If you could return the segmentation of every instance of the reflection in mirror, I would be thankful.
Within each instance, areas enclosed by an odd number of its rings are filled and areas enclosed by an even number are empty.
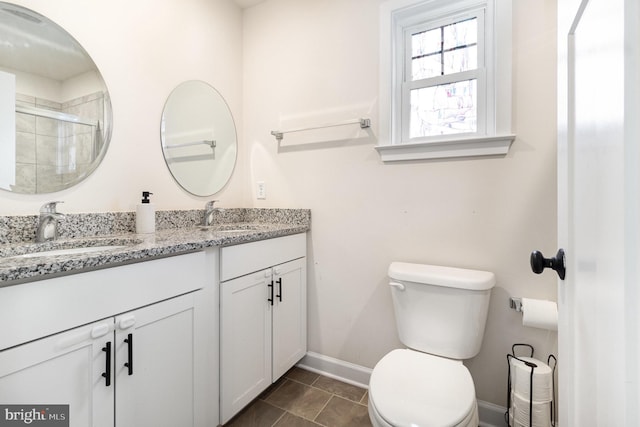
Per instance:
[[[188,192],[198,196],[209,196],[221,190],[231,177],[236,162],[237,146],[236,129],[230,109],[223,98],[213,87],[202,81],[187,81],[177,86],[169,96],[164,108],[161,123],[161,138],[163,153],[168,167],[176,182]]]
[[[111,134],[111,106],[106,86],[97,67],[79,43],[60,26],[38,13],[10,3],[0,2],[0,188],[18,193],[35,194],[55,192],[75,185],[94,171],[105,154]]]

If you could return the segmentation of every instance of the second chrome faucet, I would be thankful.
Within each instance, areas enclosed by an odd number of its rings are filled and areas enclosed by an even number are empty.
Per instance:
[[[55,240],[58,236],[58,220],[64,218],[64,214],[57,212],[56,205],[64,202],[58,201],[50,202],[43,205],[40,209],[40,213],[38,225],[36,233],[36,242],[43,242]]]

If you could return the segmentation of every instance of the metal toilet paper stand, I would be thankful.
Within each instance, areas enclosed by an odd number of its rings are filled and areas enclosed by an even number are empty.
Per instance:
[[[517,343],[512,345],[512,354],[507,354],[508,370],[507,405],[507,410],[505,413],[505,420],[508,426],[512,427],[510,417],[510,412],[512,409],[512,386],[511,363],[513,359],[520,361],[526,366],[530,368],[529,385],[529,427],[533,427],[533,392],[534,370],[539,367],[534,363],[520,358],[515,355],[517,347],[525,347],[530,350],[530,354],[529,358],[533,358],[534,352],[534,347],[528,344]],[[555,372],[557,364],[557,359],[554,355],[550,354],[547,359],[548,366],[553,359],[552,378],[552,397],[550,407],[550,423],[552,427],[556,426],[555,422],[556,418],[555,389]],[[515,421],[515,411],[513,411],[514,419]]]

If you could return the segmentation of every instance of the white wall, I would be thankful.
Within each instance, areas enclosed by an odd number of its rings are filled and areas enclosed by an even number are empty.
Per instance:
[[[99,68],[110,92],[113,109],[113,134],[110,147],[101,165],[87,180],[72,188],[54,194],[36,195],[19,195],[0,190],[0,215],[36,214],[42,202],[53,200],[64,200],[65,204],[59,207],[62,212],[132,211],[139,202],[141,190],[151,190],[158,209],[182,209],[203,208],[206,198],[191,196],[175,184],[163,160],[160,139],[160,118],[165,101],[173,88],[183,81],[194,79],[203,80],[216,88],[225,98],[233,112],[240,139],[242,135],[242,11],[233,1],[189,0],[123,0],[101,1],[67,0],[14,0],[13,2],[41,13],[60,25],[81,43]],[[235,207],[242,205],[245,186],[245,168],[240,160],[230,184],[214,198],[221,200],[221,206]],[[245,153],[240,149],[239,160]]]
[[[0,67],[0,71],[4,71],[16,75],[16,93],[17,93],[29,96],[37,96],[41,98],[58,102],[63,102],[62,91],[61,85],[59,81],[13,69],[4,67]]]
[[[558,347],[556,333],[521,327],[521,316],[508,308],[508,296],[522,296],[555,300],[556,284],[554,274],[533,275],[528,262],[531,250],[538,249],[549,255],[556,251],[555,61],[555,0],[514,0],[513,122],[517,137],[507,157],[382,164],[375,150],[378,88],[378,11],[380,0],[269,0],[244,12],[244,140],[247,146],[251,199],[255,199],[255,181],[265,180],[267,200],[251,202],[258,207],[303,207],[312,209],[309,280],[309,350],[371,368],[389,350],[402,344],[398,343],[386,274],[387,265],[394,260],[430,263],[495,271],[498,282],[493,294],[483,348],[477,357],[467,363],[475,380],[479,399],[506,406],[506,356],[514,342],[532,343],[541,359]],[[369,136],[356,128],[334,131],[328,138],[323,132],[285,135],[280,151],[269,131],[288,126],[322,123],[334,119],[351,119],[368,112],[375,128]]]

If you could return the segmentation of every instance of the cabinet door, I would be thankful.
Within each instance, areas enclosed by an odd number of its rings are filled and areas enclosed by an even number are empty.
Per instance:
[[[279,378],[305,355],[307,350],[307,309],[306,286],[306,257],[273,267],[274,275],[274,283],[275,299],[273,313],[273,383]]]
[[[49,405],[58,404],[69,405],[69,426],[74,427],[113,427],[114,423],[113,338],[113,318],[73,329],[12,348],[0,352],[0,403],[5,404],[36,405]],[[106,377],[109,370],[108,383]]]
[[[117,387],[115,413],[116,411],[116,427],[138,427],[142,426],[167,427],[186,427],[194,425],[194,298],[195,292],[130,312],[116,317],[116,331],[115,335],[116,355],[115,375]]]
[[[221,305],[220,309],[221,349],[221,422],[225,423],[236,413],[256,397],[271,384],[271,318],[272,302],[267,301],[274,296],[272,284],[271,270],[269,269],[237,278],[221,283]]]

